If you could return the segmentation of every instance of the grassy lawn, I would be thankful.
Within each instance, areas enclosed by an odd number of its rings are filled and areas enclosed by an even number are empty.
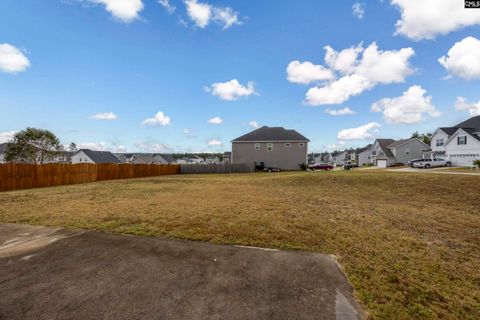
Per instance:
[[[475,176],[445,175],[421,175],[413,173],[392,173],[374,170],[346,171],[333,172],[308,172],[269,174],[197,175],[170,176],[132,180],[110,181],[68,186],[0,193],[0,222],[11,222],[72,227],[149,236],[164,236],[221,243],[283,248],[329,253],[337,256],[355,290],[357,296],[373,319],[480,319],[480,178]]]
[[[476,173],[480,174],[480,170],[476,169],[477,168],[463,167],[453,167],[446,169],[442,169],[442,171],[451,172],[459,172],[472,173]]]

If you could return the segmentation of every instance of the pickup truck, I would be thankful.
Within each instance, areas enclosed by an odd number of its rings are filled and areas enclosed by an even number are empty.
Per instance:
[[[314,163],[316,164],[309,165],[309,169],[314,170],[323,170],[327,171],[329,170],[333,170],[333,165],[322,163]]]
[[[451,162],[443,159],[437,158],[432,158],[434,159],[427,158],[429,159],[422,159],[424,160],[414,162],[413,165],[414,168],[424,168],[426,169],[436,167],[447,167],[451,166]]]

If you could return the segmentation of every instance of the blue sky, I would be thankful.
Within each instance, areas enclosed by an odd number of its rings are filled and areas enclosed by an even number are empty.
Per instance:
[[[0,4],[0,140],[5,141],[14,132],[29,126],[49,129],[59,136],[63,143],[75,142],[81,146],[119,151],[222,151],[230,149],[230,140],[253,129],[255,125],[282,126],[295,129],[311,139],[310,151],[363,145],[378,137],[398,138],[407,137],[414,131],[432,132],[439,126],[449,126],[480,112],[480,10],[462,8],[464,2],[454,0],[422,1],[405,0],[375,1],[264,0],[260,1],[166,0],[3,0]],[[329,62],[325,58],[327,45],[334,49]],[[438,11],[429,10],[428,4],[438,6]],[[355,113],[340,115],[327,114],[332,113]]]

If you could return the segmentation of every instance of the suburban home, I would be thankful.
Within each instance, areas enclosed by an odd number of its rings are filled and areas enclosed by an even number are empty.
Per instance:
[[[145,153],[122,153],[120,154],[113,154],[118,158],[121,163],[142,164],[167,164],[174,163],[175,161],[172,156],[167,154]]]
[[[356,165],[361,166],[363,166],[371,163],[370,159],[371,153],[371,149],[372,145],[370,144],[366,146],[361,148],[357,148],[355,151],[355,161]]]
[[[343,150],[345,151],[336,151],[331,154],[332,160],[333,163],[337,166],[342,166],[344,163],[347,157],[347,150]]]
[[[430,147],[417,138],[412,138],[410,139],[397,140],[389,139],[376,139],[371,148],[370,157],[371,163],[379,167],[385,167],[397,164],[405,164],[414,159],[422,158],[425,150],[430,150]]]
[[[72,164],[87,163],[99,164],[104,163],[120,163],[119,159],[114,155],[110,152],[106,151],[95,151],[88,149],[81,149],[73,154],[71,159]]]
[[[205,163],[208,164],[219,164],[220,162],[219,158],[216,156],[209,156],[205,158]]]
[[[4,143],[0,144],[0,163],[4,163],[5,162],[4,158],[5,160],[5,155],[7,144],[8,143]]]
[[[254,165],[255,162],[264,162],[266,167],[274,167],[283,170],[300,170],[299,164],[307,163],[308,143],[310,140],[294,130],[286,129],[282,127],[272,127],[264,126],[232,140],[232,163],[244,163]]]
[[[471,118],[452,127],[443,127],[439,128],[433,133],[431,141],[431,152],[428,156],[435,157],[444,158],[452,163],[453,166],[473,166],[473,161],[479,159],[480,159],[480,115]]]
[[[309,154],[309,163],[331,163],[333,162],[333,158],[332,155],[328,152],[324,152],[322,153],[313,153]]]
[[[231,162],[231,152],[224,152],[223,157],[223,164],[230,164]]]

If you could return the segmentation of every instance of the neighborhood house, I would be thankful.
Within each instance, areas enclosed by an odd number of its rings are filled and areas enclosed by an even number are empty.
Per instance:
[[[114,155],[110,152],[106,151],[95,151],[88,149],[81,149],[73,154],[71,158],[71,164],[86,163],[98,164],[105,163],[120,163],[119,159]]]
[[[232,163],[240,163],[253,164],[257,162],[263,162],[266,167],[278,168],[282,170],[300,170],[299,164],[307,163],[308,143],[310,140],[294,130],[289,130],[282,127],[272,127],[264,126],[251,132],[232,140]]]
[[[371,148],[371,163],[381,168],[398,164],[407,164],[411,160],[421,158],[423,157],[424,152],[430,150],[430,147],[415,137],[410,139],[397,140],[389,139],[376,139]]]

